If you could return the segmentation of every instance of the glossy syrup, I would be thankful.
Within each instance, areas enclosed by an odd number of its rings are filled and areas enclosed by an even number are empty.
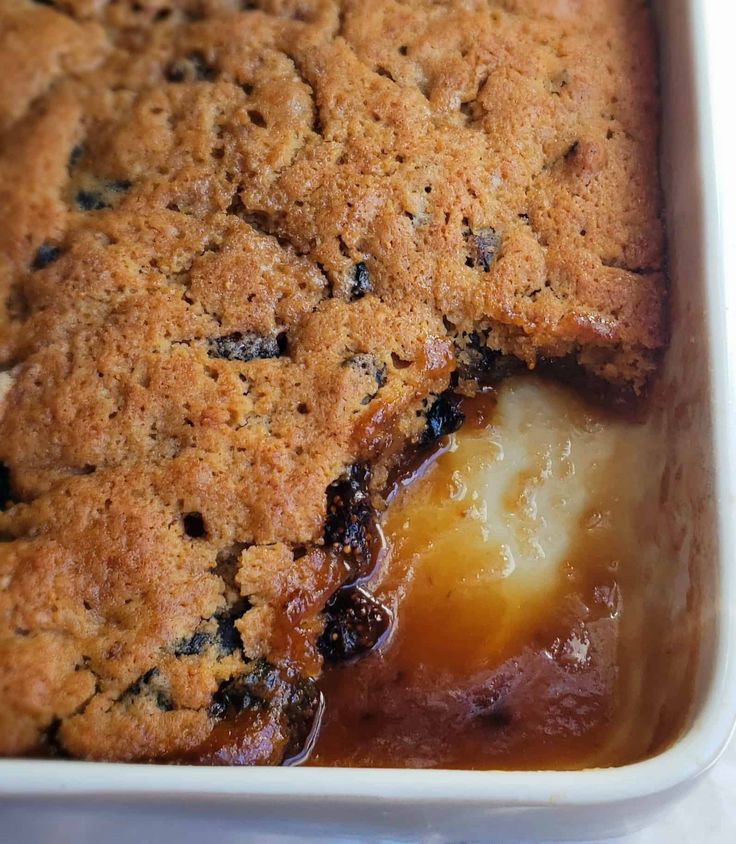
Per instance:
[[[386,547],[370,587],[396,618],[389,638],[376,650],[356,662],[326,668],[321,684],[326,704],[320,733],[308,765],[530,769],[535,768],[576,768],[630,761],[645,754],[648,725],[637,724],[639,708],[624,698],[636,665],[622,662],[622,639],[640,634],[626,627],[627,607],[638,600],[637,567],[647,529],[648,489],[641,476],[656,433],[638,422],[610,418],[584,404],[571,390],[528,378],[510,380],[496,395],[465,402],[466,425],[397,486],[382,523]]]

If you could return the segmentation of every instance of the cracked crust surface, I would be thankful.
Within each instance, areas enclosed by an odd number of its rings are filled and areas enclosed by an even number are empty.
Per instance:
[[[448,387],[463,336],[526,362],[572,356],[589,372],[619,387],[643,391],[665,341],[663,243],[657,175],[656,62],[650,14],[638,0],[409,0],[139,0],[6,0],[0,11],[0,458],[10,481],[9,504],[0,515],[0,753],[28,754],[45,745],[86,758],[165,759],[190,754],[217,733],[217,692],[267,659],[291,685],[318,674],[319,612],[344,575],[334,556],[321,548],[328,486],[350,465],[376,457],[388,440],[418,438],[429,401]],[[295,695],[267,696],[284,701],[273,742],[265,707],[246,755],[208,748],[208,761],[280,761]]]

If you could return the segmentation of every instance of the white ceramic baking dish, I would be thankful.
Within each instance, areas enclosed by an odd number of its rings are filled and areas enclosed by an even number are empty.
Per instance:
[[[658,589],[656,576],[651,584],[653,609],[667,618],[661,646],[643,648],[653,705],[678,683],[691,683],[693,702],[687,724],[678,740],[653,759],[624,767],[573,772],[487,772],[294,768],[260,769],[174,767],[34,760],[0,760],[0,811],[24,808],[34,822],[27,829],[34,840],[46,840],[63,820],[69,836],[94,828],[95,819],[146,814],[151,832],[156,829],[154,809],[207,822],[205,840],[235,840],[216,831],[224,819],[236,819],[247,840],[293,841],[321,838],[344,840],[502,841],[506,840],[605,837],[636,829],[687,789],[715,761],[728,739],[736,714],[736,630],[733,614],[736,609],[734,435],[736,381],[730,372],[727,310],[713,154],[704,31],[708,0],[662,0],[655,4],[660,34],[664,111],[663,172],[668,218],[671,278],[674,291],[672,346],[660,387],[669,396],[661,420],[677,480],[669,507],[673,540],[668,589]],[[89,823],[79,827],[80,811]]]

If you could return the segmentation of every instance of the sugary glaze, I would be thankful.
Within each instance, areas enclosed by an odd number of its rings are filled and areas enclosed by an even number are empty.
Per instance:
[[[458,422],[448,387],[471,394],[505,354],[529,366],[563,358],[604,381],[634,392],[645,389],[665,343],[663,245],[657,172],[657,101],[654,42],[649,12],[640,0],[343,0],[2,0],[0,21],[0,490],[0,754],[51,752],[87,758],[279,762],[293,751],[314,719],[322,656],[360,646],[322,639],[324,605],[340,583],[364,571],[368,528],[395,456]],[[234,722],[247,724],[236,748],[228,736]],[[364,608],[375,630],[386,620]]]

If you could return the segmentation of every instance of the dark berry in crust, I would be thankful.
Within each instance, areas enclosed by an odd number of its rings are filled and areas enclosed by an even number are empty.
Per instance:
[[[352,302],[361,298],[372,290],[372,285],[366,264],[364,262],[360,262],[355,265],[353,275],[350,294]]]
[[[119,195],[130,189],[132,184],[127,178],[107,181],[101,180],[92,180],[93,187],[86,186],[75,193],[75,203],[78,209],[86,212],[103,210],[113,207],[119,199]]]
[[[155,701],[157,708],[163,711],[170,711],[174,708],[166,691],[159,686],[158,681],[160,677],[159,668],[153,667],[143,674],[124,691],[120,699],[122,701],[141,695],[146,695],[152,697]]]
[[[208,633],[204,631],[197,631],[192,636],[177,643],[173,651],[175,656],[190,656],[197,655],[203,652],[208,645],[212,643],[212,636]]]
[[[489,272],[493,263],[497,259],[501,244],[501,236],[491,226],[473,231],[469,231],[466,235],[466,240],[468,247],[468,255],[466,262],[468,266],[482,269],[485,273]]]
[[[264,359],[275,358],[283,355],[287,348],[286,333],[281,333],[268,336],[263,336],[250,332],[233,332],[235,333],[212,339],[209,343],[209,348],[208,352],[210,357],[247,362],[256,359]]]
[[[235,624],[243,615],[249,607],[249,603],[244,599],[237,601],[231,606],[217,614],[215,618],[217,625],[217,643],[221,653],[226,654],[230,654],[241,648],[242,645],[240,635]]]
[[[58,259],[63,252],[60,248],[49,243],[42,243],[36,252],[31,265],[31,270],[39,270],[46,267]]]
[[[172,649],[175,656],[191,656],[201,654],[209,647],[217,646],[217,659],[231,654],[242,649],[242,642],[236,623],[251,606],[246,599],[239,599],[217,612],[212,618],[203,622],[200,629],[198,629],[190,636],[177,642]]]
[[[102,210],[111,206],[105,201],[100,193],[88,190],[81,190],[76,193],[75,202],[79,209],[83,211],[91,211]]]
[[[481,334],[477,332],[472,332],[458,337],[455,342],[456,346],[457,372],[460,379],[473,381],[480,388],[492,386],[523,369],[523,363],[514,357],[488,347],[485,343]]]
[[[426,425],[420,439],[420,445],[430,445],[444,435],[457,431],[461,426],[465,418],[459,406],[460,399],[449,390],[436,397],[426,415]]]
[[[84,154],[84,146],[81,144],[76,144],[71,150],[67,163],[67,167],[70,172],[74,169],[81,159]]]

